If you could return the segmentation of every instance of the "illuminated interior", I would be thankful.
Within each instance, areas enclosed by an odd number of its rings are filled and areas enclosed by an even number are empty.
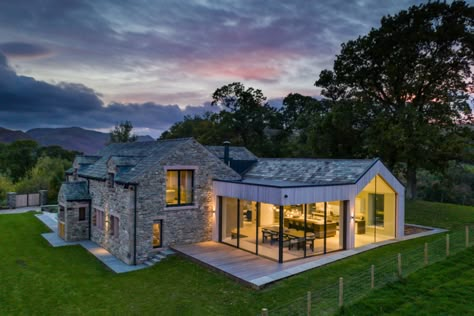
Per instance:
[[[395,238],[396,224],[396,193],[386,182],[381,176],[377,175],[369,183],[357,196],[355,202],[355,217],[354,219],[355,247],[359,247],[368,244]]]

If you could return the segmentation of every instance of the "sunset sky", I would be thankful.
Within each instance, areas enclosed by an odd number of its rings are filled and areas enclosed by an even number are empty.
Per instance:
[[[341,43],[365,34],[373,27],[379,27],[381,16],[396,13],[422,1],[386,0],[218,1],[202,0],[190,1],[50,0],[14,0],[0,2],[0,127],[25,130],[35,127],[53,127],[74,126],[107,131],[117,122],[130,119],[139,134],[147,134],[157,137],[173,123],[182,119],[185,114],[199,114],[210,109],[209,101],[215,89],[235,81],[260,89],[276,106],[290,92],[316,96],[320,93],[313,85],[321,70],[331,67]]]

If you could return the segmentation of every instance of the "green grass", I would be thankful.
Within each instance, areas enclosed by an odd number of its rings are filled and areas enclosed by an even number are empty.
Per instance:
[[[436,236],[412,240],[386,246],[309,271],[277,283],[259,291],[248,288],[220,274],[208,270],[194,263],[178,257],[171,257],[149,269],[118,275],[111,272],[80,246],[53,248],[39,235],[49,230],[34,217],[33,213],[0,216],[0,252],[2,260],[0,267],[0,315],[93,315],[97,314],[110,315],[124,314],[143,315],[257,315],[262,307],[271,309],[288,303],[297,298],[305,296],[308,290],[315,290],[335,283],[340,276],[345,276],[385,261],[400,251],[420,246],[426,241],[434,240]],[[429,214],[429,204],[422,202],[408,203],[407,218],[416,219],[421,224],[448,227],[441,222],[427,223],[417,213]],[[465,218],[474,220],[473,208],[458,207],[464,211],[458,211],[455,206],[447,206],[453,214],[449,216],[449,227],[459,226]],[[438,205],[434,204],[433,212],[437,212]],[[457,214],[463,218],[457,220]],[[433,286],[439,286],[434,281]]]
[[[400,282],[393,283],[381,289],[376,290],[356,304],[345,308],[339,315],[463,315],[472,315],[474,308],[474,302],[471,297],[474,292],[474,262],[472,249],[468,249],[440,262],[418,271]]]
[[[467,224],[474,224],[474,208],[470,206],[466,206],[451,204],[422,201],[407,201],[406,206],[406,215],[405,222],[410,223],[450,229],[458,228]]]

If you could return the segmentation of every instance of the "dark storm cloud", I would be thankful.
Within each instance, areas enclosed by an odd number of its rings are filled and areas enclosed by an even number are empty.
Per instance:
[[[52,84],[29,77],[17,75],[9,66],[6,57],[0,53],[0,126],[25,129],[37,127],[80,126],[88,128],[108,128],[121,121],[128,120],[132,121],[135,127],[140,128],[146,127],[161,130],[165,129],[175,122],[182,120],[185,115],[201,114],[207,111],[216,111],[217,109],[209,105],[201,106],[188,106],[182,110],[178,105],[162,105],[151,102],[140,104],[132,104],[112,103],[105,106],[101,99],[101,95],[93,90],[81,84],[69,83]]]
[[[35,57],[49,55],[50,51],[44,47],[36,44],[31,43],[17,42],[8,42],[4,43],[0,43],[0,52],[8,56],[13,57]]]

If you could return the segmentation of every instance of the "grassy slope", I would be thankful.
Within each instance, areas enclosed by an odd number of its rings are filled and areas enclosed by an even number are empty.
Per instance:
[[[453,315],[472,314],[474,307],[472,296],[474,292],[474,262],[472,249],[468,249],[443,261],[421,270],[411,275],[401,282],[394,283],[374,292],[356,304],[345,308],[341,315]]]
[[[430,226],[451,229],[458,228],[466,224],[474,224],[474,208],[470,206],[465,206],[432,202],[420,201],[407,201],[406,208],[406,217],[405,219],[406,223],[410,223]]]
[[[150,269],[119,275],[114,274],[108,270],[91,255],[79,246],[56,248],[49,247],[47,243],[39,234],[48,230],[31,213],[27,214],[0,215],[0,252],[2,260],[0,267],[0,315],[9,314],[35,314],[39,315],[60,314],[135,314],[148,315],[152,314],[175,315],[255,315],[263,307],[273,308],[287,303],[296,298],[304,296],[309,289],[316,289],[335,283],[339,276],[343,276],[386,260],[386,256],[392,256],[401,250],[435,238],[431,237],[403,242],[387,246],[310,271],[280,282],[260,291],[252,290],[238,284],[224,276],[207,270],[193,263],[177,257],[170,258]],[[463,220],[474,221],[474,208],[466,208],[459,212],[457,207],[449,206],[451,216],[448,227],[459,226]],[[429,213],[428,204],[422,202],[408,203],[407,217],[411,223],[418,215],[418,210]],[[440,226],[441,223],[431,224],[419,218],[418,223],[422,224]],[[456,221],[456,216],[463,219]]]

